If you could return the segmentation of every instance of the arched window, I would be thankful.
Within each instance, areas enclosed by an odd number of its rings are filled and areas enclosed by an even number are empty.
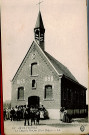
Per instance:
[[[71,89],[69,89],[67,88],[68,100],[71,100]]]
[[[31,75],[37,75],[37,62],[33,63],[31,65]]]
[[[36,81],[34,80],[32,80],[32,89],[36,89]]]
[[[17,97],[19,100],[23,100],[24,98],[24,87],[19,87],[18,89],[18,93]]]
[[[52,85],[46,85],[45,87],[45,91],[44,98],[47,99],[52,99],[53,98],[53,94]]]

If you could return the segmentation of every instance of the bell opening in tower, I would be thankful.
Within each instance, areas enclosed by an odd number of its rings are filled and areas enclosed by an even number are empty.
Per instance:
[[[45,30],[42,19],[41,12],[39,10],[39,12],[36,23],[34,30],[35,41],[36,41],[43,51],[44,51],[44,36]]]

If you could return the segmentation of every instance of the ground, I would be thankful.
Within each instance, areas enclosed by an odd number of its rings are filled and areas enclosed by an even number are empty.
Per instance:
[[[19,132],[22,134],[26,134],[41,133],[64,133],[65,131],[68,132],[77,133],[75,132],[79,133],[83,133],[81,132],[85,133],[85,132],[87,133],[89,127],[87,123],[87,118],[76,118],[78,119],[73,119],[72,123],[65,123],[59,120],[40,120],[40,124],[38,125],[34,125],[30,126],[32,125],[28,126],[29,125],[25,126],[24,125],[24,120],[18,121],[12,121],[8,120],[4,121],[4,129],[5,133],[12,134],[12,133],[17,134],[19,134]],[[81,130],[82,127],[82,132]],[[30,120],[29,121],[30,123]]]

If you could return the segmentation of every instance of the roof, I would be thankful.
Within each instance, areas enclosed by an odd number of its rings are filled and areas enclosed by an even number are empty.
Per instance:
[[[68,69],[67,67],[62,64],[49,54],[45,51],[44,54],[45,52],[45,54],[51,62],[52,64],[58,72],[60,74],[62,74],[77,82],[78,82],[76,79]]]
[[[39,11],[36,23],[35,28],[39,28],[44,29],[43,20],[42,19],[41,12]]]
[[[51,63],[53,67],[54,67],[57,72],[58,73],[64,75],[77,82],[78,82],[76,79],[68,69],[67,67],[62,64],[53,57],[48,53],[47,52],[42,50],[38,44],[36,44],[41,50],[43,53],[44,54],[45,54],[48,59]],[[37,43],[33,41],[33,42],[25,56],[17,71],[14,76],[12,80],[13,82],[13,80],[17,74],[20,68],[24,62],[24,61],[26,58],[30,50],[31,46],[35,43]]]
[[[30,51],[30,50],[34,44],[34,42],[36,46],[37,45],[39,49],[40,49],[44,56],[46,56],[52,66],[55,70],[55,72],[56,70],[59,75],[61,74],[68,78],[69,79],[70,79],[79,85],[86,89],[83,85],[80,84],[68,69],[67,67],[62,64],[49,54],[45,51],[43,51],[37,43],[33,41],[31,45],[24,58],[17,71],[14,76],[12,80],[12,82],[18,73],[21,67],[24,63],[24,62],[26,59],[26,58],[28,55]]]

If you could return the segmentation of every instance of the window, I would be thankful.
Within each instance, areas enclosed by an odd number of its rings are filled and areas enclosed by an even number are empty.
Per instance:
[[[24,98],[24,87],[19,87],[18,90],[18,97],[16,97],[20,100],[23,100]]]
[[[63,92],[63,100],[66,100],[66,90],[64,88],[62,92]]]
[[[34,80],[32,80],[32,89],[36,89],[36,81]]]
[[[45,93],[44,98],[47,99],[52,99],[53,97],[52,86],[50,85],[46,85],[45,88]]]
[[[68,95],[68,100],[71,100],[71,89],[67,89]]]
[[[32,63],[31,66],[31,75],[37,75],[37,63],[35,62],[36,63]]]

